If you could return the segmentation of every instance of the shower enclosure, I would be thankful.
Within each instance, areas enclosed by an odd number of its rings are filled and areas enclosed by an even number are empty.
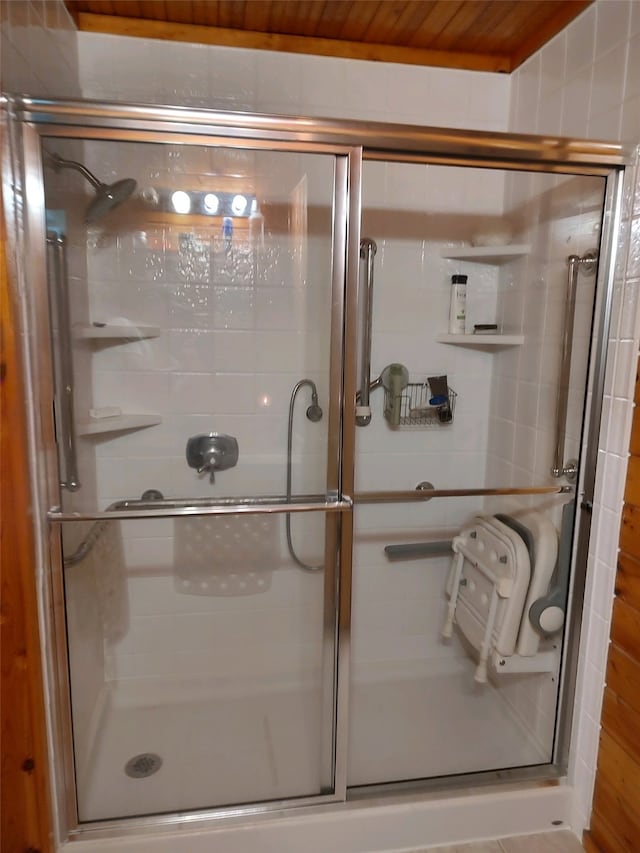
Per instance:
[[[32,416],[33,477],[43,573],[40,592],[57,767],[56,796],[67,834],[84,834],[106,823],[176,823],[188,812],[221,817],[471,781],[554,777],[566,767],[620,206],[624,155],[616,145],[177,109],[13,99],[9,124],[13,174],[3,187],[15,220]],[[508,556],[495,552],[496,574],[455,573],[456,558],[488,523],[529,566],[509,652],[500,645],[516,580],[499,575]],[[447,334],[450,280],[455,274],[468,276],[465,335]],[[485,633],[477,645],[464,625],[471,611]],[[545,581],[533,574],[548,553]]]

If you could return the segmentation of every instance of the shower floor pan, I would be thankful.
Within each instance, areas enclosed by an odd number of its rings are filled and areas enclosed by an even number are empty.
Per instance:
[[[468,659],[456,660],[433,661],[430,672],[422,671],[413,675],[403,671],[401,678],[387,665],[365,669],[361,678],[356,674],[352,695],[348,784],[352,787],[379,783],[479,772],[545,763],[551,759],[549,755],[516,716],[499,690],[490,684],[479,685],[474,682],[475,663]]]
[[[200,684],[188,701],[163,702],[160,696],[184,696],[184,686],[149,680],[149,684],[112,682],[85,772],[80,771],[78,786],[79,814],[81,822],[305,796],[317,793],[320,774],[320,693],[314,689],[266,691],[215,697]],[[499,691],[489,685],[481,688],[473,683],[474,664],[466,661],[447,661],[448,671],[390,677],[391,673],[380,672],[356,682],[351,692],[351,721],[348,784],[352,786],[464,773],[546,762],[548,757],[512,713]],[[150,775],[132,779],[124,770],[128,761],[147,752],[161,757],[161,767]]]
[[[79,774],[78,792],[79,818],[83,822],[128,816],[180,811],[314,794],[318,789],[319,769],[320,693],[316,690],[278,691],[215,697],[198,686],[189,701],[157,701],[161,686],[155,680],[147,685],[112,683],[87,769]],[[158,755],[163,763],[154,774],[141,778],[130,778],[124,768],[133,757],[145,753]],[[166,696],[184,695],[184,682],[176,690],[167,680],[161,685]]]

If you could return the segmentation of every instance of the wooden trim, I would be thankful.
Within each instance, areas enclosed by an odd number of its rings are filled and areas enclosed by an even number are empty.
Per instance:
[[[0,631],[1,694],[0,733],[2,746],[1,767],[2,808],[1,814],[2,851],[53,851],[50,804],[48,762],[35,577],[36,572],[29,483],[25,409],[19,345],[15,322],[17,312],[9,290],[4,223],[0,198],[0,452],[1,462],[0,499],[2,506],[0,521],[1,608]]]
[[[330,56],[353,59],[496,72],[510,72],[513,66],[508,55],[454,52],[311,37],[265,33],[199,25],[173,23],[137,18],[130,18],[81,12],[78,15],[78,26],[81,31],[98,32],[115,35],[251,49]]]

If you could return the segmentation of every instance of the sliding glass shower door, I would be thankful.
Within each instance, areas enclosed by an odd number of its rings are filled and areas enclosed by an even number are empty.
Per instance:
[[[594,339],[595,271],[605,198],[605,180],[598,176],[376,161],[363,165],[362,232],[376,247],[371,305],[371,419],[356,432],[356,506],[354,526],[349,785],[354,787],[551,764],[558,736],[559,702],[576,502],[584,481],[575,482],[586,431],[584,417]],[[466,317],[451,328],[452,280],[466,283]]]
[[[61,531],[76,790],[80,822],[323,795],[334,791],[334,720],[336,669],[336,571],[341,502],[339,465],[347,168],[346,157],[303,150],[265,150],[238,143],[163,144],[49,137],[43,143],[49,280],[61,505],[51,516]]]

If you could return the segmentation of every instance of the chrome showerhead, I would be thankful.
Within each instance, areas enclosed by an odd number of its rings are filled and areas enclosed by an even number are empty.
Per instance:
[[[310,421],[314,422],[318,422],[322,419],[323,415],[322,409],[317,402],[311,404],[306,411],[306,416]]]
[[[312,422],[319,422],[323,416],[323,412],[318,402],[318,393],[315,384],[310,379],[308,381],[312,389],[311,405],[306,409],[306,417]]]
[[[130,178],[121,179],[111,184],[105,184],[98,180],[85,166],[78,162],[65,159],[56,154],[49,155],[55,171],[66,168],[78,171],[93,186],[97,196],[88,205],[85,216],[85,223],[91,224],[128,199],[136,189],[137,184],[135,180]]]

